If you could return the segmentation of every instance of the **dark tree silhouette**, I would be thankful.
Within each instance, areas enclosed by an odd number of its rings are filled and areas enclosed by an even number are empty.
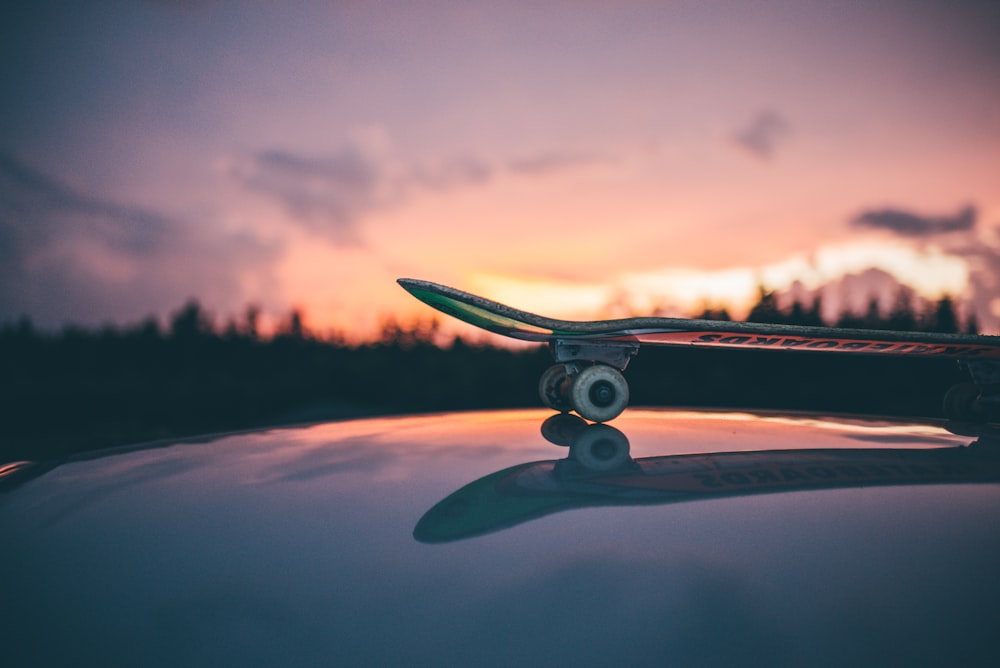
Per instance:
[[[306,336],[306,330],[304,325],[302,313],[300,309],[293,309],[290,312],[286,321],[279,328],[279,335],[287,336],[295,340],[303,340]]]
[[[959,332],[958,318],[951,297],[946,294],[934,304],[928,313],[928,321],[925,326],[926,331],[930,331],[946,333],[955,333]]]
[[[176,313],[171,320],[170,332],[174,339],[195,339],[212,333],[213,327],[211,319],[203,310],[197,300],[191,299]]]
[[[964,333],[974,335],[979,333],[979,328],[978,319],[974,311],[970,310],[967,316],[964,331]]]
[[[751,309],[747,318],[747,322],[768,323],[778,323],[784,320],[782,313],[778,306],[777,299],[775,292],[766,290],[767,289],[760,285],[758,301]]]
[[[696,316],[696,319],[718,321],[731,321],[732,319],[727,309],[725,308],[714,308],[705,306],[699,315]]]
[[[59,457],[75,451],[194,434],[291,422],[388,413],[538,405],[536,382],[552,359],[544,346],[515,351],[442,338],[437,317],[404,324],[393,318],[384,321],[379,337],[371,343],[348,345],[343,335],[320,336],[309,329],[304,313],[293,309],[271,338],[261,337],[258,328],[259,308],[249,305],[242,319],[219,327],[193,298],[171,316],[165,332],[153,317],[121,329],[109,326],[94,331],[70,326],[55,334],[38,331],[27,317],[0,327],[0,400],[5,416],[0,422],[0,463],[18,458]],[[955,365],[945,360],[876,359],[817,354],[774,355],[763,352],[730,350],[642,348],[641,361],[628,369],[634,405],[665,404],[791,408],[933,415],[940,410],[941,387],[962,380]],[[887,318],[882,317],[873,299],[861,320],[864,325],[901,328],[931,325],[943,331],[957,331],[959,321],[950,296],[926,305],[920,319],[915,315],[913,291],[900,290]],[[820,298],[781,310],[775,294],[762,288],[748,320],[811,325],[822,324]],[[728,312],[706,308],[701,316],[728,320]],[[965,329],[977,328],[971,313]]]
[[[244,324],[242,330],[244,335],[251,339],[256,340],[259,336],[259,325],[260,309],[255,303],[247,306],[244,316]]]
[[[917,317],[913,307],[914,301],[914,293],[909,287],[901,286],[895,297],[888,316],[888,329],[899,331],[913,331],[917,329]]]

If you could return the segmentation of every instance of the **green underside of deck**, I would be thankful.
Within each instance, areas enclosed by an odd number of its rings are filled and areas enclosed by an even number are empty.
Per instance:
[[[445,313],[470,324],[501,335],[512,336],[519,334],[547,336],[558,335],[573,335],[568,332],[561,332],[532,325],[456,299],[431,291],[418,288],[410,289],[414,296],[431,306]]]

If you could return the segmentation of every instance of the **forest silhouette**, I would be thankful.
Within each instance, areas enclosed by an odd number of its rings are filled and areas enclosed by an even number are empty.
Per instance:
[[[552,358],[544,346],[515,350],[454,339],[442,344],[436,319],[406,325],[387,320],[375,341],[350,345],[339,336],[321,336],[308,329],[300,312],[292,311],[271,337],[259,334],[259,311],[251,306],[240,320],[217,326],[196,300],[175,312],[165,329],[153,318],[131,327],[90,329],[68,327],[57,333],[40,332],[27,318],[0,328],[0,400],[5,409],[0,425],[0,461],[60,458],[80,451],[216,432],[364,416],[425,412],[539,406],[536,383]],[[938,417],[944,391],[964,376],[950,360],[714,349],[644,347],[627,372],[634,406],[707,406]],[[904,290],[884,315],[874,300],[864,314],[841,314],[835,325],[856,328],[975,333],[974,318],[961,325],[950,297],[920,305]],[[762,289],[747,321],[822,326],[820,300],[780,309],[777,295]],[[729,319],[724,310],[705,310],[700,318]]]

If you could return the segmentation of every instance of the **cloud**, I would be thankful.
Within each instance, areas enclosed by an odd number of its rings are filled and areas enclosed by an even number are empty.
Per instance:
[[[357,221],[366,214],[398,201],[402,194],[397,184],[390,179],[381,166],[360,152],[349,148],[335,154],[320,158],[305,157],[279,150],[261,151],[234,165],[230,174],[247,189],[270,197],[281,203],[299,224],[312,231],[324,234],[339,244],[353,244],[358,242]]]
[[[864,212],[851,221],[856,226],[887,230],[903,236],[919,237],[952,232],[972,230],[976,224],[977,214],[975,207],[968,205],[953,216],[923,216],[896,209],[883,209]]]
[[[488,163],[469,155],[448,160],[435,165],[411,167],[407,178],[407,186],[411,188],[418,187],[433,190],[446,190],[459,187],[483,184],[490,180],[494,174],[494,170]]]
[[[555,151],[521,158],[513,160],[509,163],[508,168],[515,173],[534,175],[549,174],[566,170],[614,162],[610,157],[593,153],[566,151]]]
[[[269,295],[245,295],[241,286],[247,276],[267,277],[280,249],[244,232],[225,232],[205,221],[189,221],[137,206],[131,206],[83,192],[30,166],[9,153],[0,151],[0,323],[29,313],[36,323],[49,328],[72,322],[91,325],[109,321],[132,320],[173,309],[190,297],[237,311],[247,298],[262,299]]]
[[[976,206],[968,204],[952,215],[920,215],[901,209],[889,208],[865,211],[851,221],[853,226],[884,230],[908,239],[915,245],[926,239],[933,238],[935,247],[947,258],[951,258],[965,266],[963,286],[955,285],[947,290],[952,296],[960,297],[965,307],[976,314],[985,333],[996,334],[1000,323],[1000,310],[996,295],[1000,293],[1000,228],[993,229],[977,227],[979,216]],[[920,267],[922,274],[931,277],[940,276],[942,267],[925,264]],[[911,287],[918,287],[918,279],[912,275],[907,282]]]
[[[1000,225],[979,238],[967,237],[959,237],[948,250],[968,261],[970,268],[970,300],[983,328],[983,333],[996,335],[1000,333]]]
[[[493,167],[475,157],[465,156],[432,163],[406,162],[393,155],[384,141],[363,141],[356,137],[333,152],[318,156],[308,156],[278,149],[260,151],[235,162],[229,174],[246,189],[278,201],[289,213],[295,223],[340,245],[356,245],[361,243],[360,223],[371,214],[401,205],[412,193],[420,191],[440,191],[485,183],[493,176]]]
[[[787,139],[790,129],[786,120],[774,111],[763,111],[753,118],[747,126],[737,131],[734,137],[735,144],[749,152],[752,156],[761,160],[768,160],[773,157],[779,145]]]
[[[78,228],[85,226],[90,235],[103,237],[112,247],[131,252],[143,252],[151,248],[157,238],[165,237],[170,223],[166,218],[154,212],[99,199],[76,191],[33,169],[10,155],[0,152],[0,190],[3,194],[0,210],[5,218],[1,224],[12,226],[18,221],[28,223],[17,236],[22,242],[37,245],[51,239],[54,234],[66,234],[66,224]]]
[[[969,306],[976,313],[985,332],[995,334],[1000,326],[1000,302],[996,299],[1000,291],[1000,227],[992,229],[977,227],[979,215],[976,207],[970,204],[963,207],[953,215],[930,216],[916,214],[905,210],[889,208],[863,212],[851,221],[854,226],[885,230],[916,242],[933,237],[936,246],[941,248],[946,255],[960,261],[966,268],[966,287],[949,289],[950,294],[964,296]],[[923,273],[932,277],[938,270],[924,266]],[[917,282],[911,278],[910,283]]]
[[[341,246],[354,246],[363,244],[362,223],[371,215],[401,206],[411,197],[420,193],[439,192],[484,185],[498,174],[505,173],[520,176],[544,176],[567,170],[614,162],[611,156],[588,152],[556,150],[492,163],[473,154],[465,154],[434,160],[405,159],[393,150],[385,133],[376,128],[352,136],[339,147],[326,153],[309,155],[281,148],[268,148],[234,159],[227,168],[229,176],[247,190],[276,202],[289,213],[292,222]]]

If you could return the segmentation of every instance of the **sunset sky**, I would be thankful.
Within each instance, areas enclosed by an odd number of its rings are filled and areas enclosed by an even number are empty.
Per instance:
[[[239,315],[252,302],[276,319],[297,306],[311,328],[369,336],[385,317],[408,318],[428,312],[394,283],[403,276],[445,283],[546,315],[579,318],[636,313],[695,315],[706,306],[725,306],[741,317],[761,286],[801,294],[822,289],[829,308],[861,307],[874,295],[889,304],[900,282],[933,299],[946,292],[977,313],[984,333],[1000,331],[1000,2],[296,2],[148,1],[42,2],[0,8],[0,324],[26,315],[40,327],[134,323],[151,314],[165,318],[192,297],[221,319]]]

